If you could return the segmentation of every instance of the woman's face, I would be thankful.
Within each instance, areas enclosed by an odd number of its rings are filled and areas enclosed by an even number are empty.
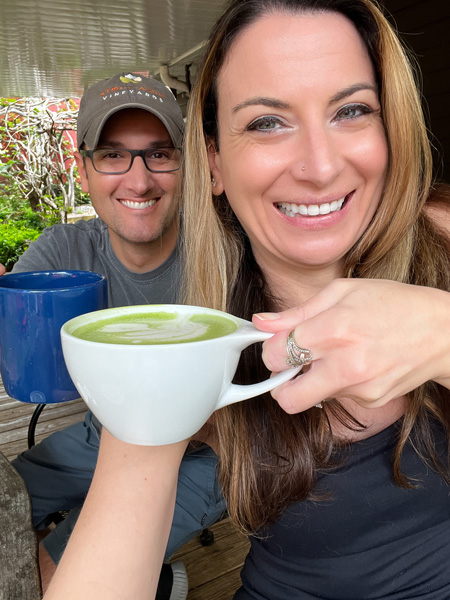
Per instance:
[[[388,153],[373,69],[365,47],[352,23],[341,15],[332,13],[294,14],[277,13],[264,16],[243,31],[233,44],[218,77],[218,121],[219,135],[218,152],[210,149],[210,167],[217,183],[213,193],[225,191],[231,206],[250,238],[255,256],[262,268],[277,272],[286,268],[327,269],[335,276],[339,275],[343,257],[364,232],[375,212],[383,189],[388,159]]]

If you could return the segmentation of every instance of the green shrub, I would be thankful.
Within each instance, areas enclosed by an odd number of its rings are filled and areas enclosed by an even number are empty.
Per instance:
[[[9,183],[0,182],[0,223],[13,222],[20,226],[36,229],[41,231],[46,227],[54,224],[60,221],[60,212],[45,206],[40,206],[38,210],[33,210],[27,198],[24,197],[13,183]]]
[[[6,267],[7,271],[11,269],[20,256],[28,247],[30,243],[38,238],[42,230],[28,227],[12,222],[10,223],[0,223],[0,263]]]
[[[0,164],[0,263],[10,270],[23,252],[27,249],[30,242],[35,240],[44,229],[61,221],[61,210],[63,206],[62,197],[53,197],[52,202],[58,206],[55,210],[44,203],[35,210],[31,207],[29,200],[23,194],[16,183],[10,178],[6,177],[8,165]],[[80,185],[75,183],[75,206],[90,203],[89,195],[82,193]]]

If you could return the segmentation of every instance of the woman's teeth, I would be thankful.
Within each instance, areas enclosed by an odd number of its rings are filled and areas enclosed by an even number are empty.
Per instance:
[[[305,205],[301,204],[285,203],[278,203],[277,206],[279,210],[289,217],[294,217],[298,214],[302,216],[313,216],[324,215],[341,210],[345,197],[339,200],[333,201],[330,203]]]
[[[141,210],[149,207],[154,205],[156,202],[156,200],[143,201],[137,202],[136,201],[120,200],[121,204],[129,208]]]

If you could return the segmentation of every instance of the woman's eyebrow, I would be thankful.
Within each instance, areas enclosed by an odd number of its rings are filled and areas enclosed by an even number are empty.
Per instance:
[[[364,83],[359,83],[352,85],[339,91],[331,98],[330,103],[332,104],[340,101],[346,98],[359,91],[364,90],[369,90],[374,92],[378,96],[378,86],[374,84]]]
[[[269,97],[254,97],[239,103],[233,107],[232,112],[235,113],[244,108],[250,106],[260,105],[276,109],[288,109],[292,107],[289,104],[277,99]],[[362,90],[369,90],[374,92],[378,97],[378,89],[377,85],[363,82],[361,83],[357,83],[350,86],[339,91],[331,98],[330,103],[338,102],[355,93]]]
[[[272,108],[279,109],[289,109],[290,105],[277,99],[272,98],[268,97],[254,97],[256,98],[251,98],[239,103],[234,107],[233,106],[232,112],[235,113],[241,109],[250,106],[260,105]]]

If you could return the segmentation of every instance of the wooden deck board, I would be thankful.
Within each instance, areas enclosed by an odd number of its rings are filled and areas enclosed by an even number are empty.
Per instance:
[[[246,538],[234,531],[227,518],[210,528],[214,534],[215,540],[213,545],[204,548],[198,538],[186,543],[171,559],[180,560],[185,564],[189,580],[188,600],[231,600],[240,583],[239,574],[248,551],[249,544]],[[0,450],[10,460],[27,448],[28,426],[36,405],[15,401],[6,394],[0,377]],[[46,406],[40,416],[35,434],[36,442],[51,434],[83,419],[86,409],[84,402],[80,399],[65,403]]]
[[[0,400],[0,451],[10,460],[26,449],[29,423],[36,406],[30,403],[23,403],[12,399],[4,393],[3,387],[1,387]],[[41,414],[36,428],[35,435],[36,443],[51,433],[62,429],[83,419],[86,412],[86,405],[80,398],[66,403],[47,405]]]

